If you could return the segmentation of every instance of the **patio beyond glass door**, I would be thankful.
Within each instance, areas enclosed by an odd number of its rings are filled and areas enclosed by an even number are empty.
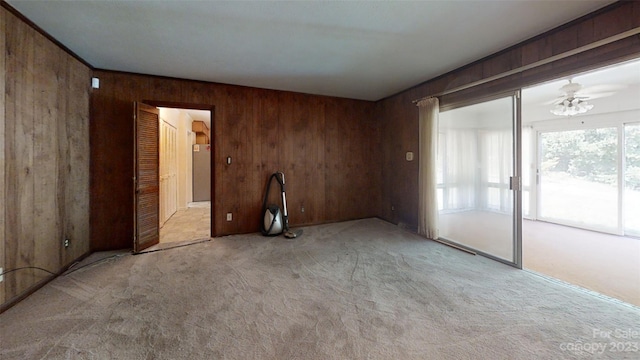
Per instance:
[[[539,133],[540,149],[538,218],[550,222],[608,232],[616,233],[619,226],[618,142],[619,138],[618,127],[603,127],[592,129],[581,129],[543,132]]]
[[[521,219],[521,211],[514,211],[519,192],[512,190],[512,181],[517,188],[519,181],[515,181],[515,139],[517,100],[513,95],[449,111],[441,112],[439,122],[438,186],[439,208],[439,232],[442,239],[470,249],[501,261],[520,266],[518,230]]]

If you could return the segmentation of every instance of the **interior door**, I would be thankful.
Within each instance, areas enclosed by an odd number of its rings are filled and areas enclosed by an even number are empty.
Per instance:
[[[160,195],[160,228],[177,212],[178,203],[177,205],[177,167],[177,128],[163,120],[160,123],[160,151],[159,155],[160,163],[159,167]]]
[[[133,252],[137,253],[159,242],[159,109],[142,103],[135,102],[134,107],[134,230]]]
[[[521,267],[521,246],[520,175],[519,152],[520,133],[519,96],[516,94],[464,107],[442,112],[439,119],[438,189],[439,205],[439,229],[441,238],[445,240],[505,263]]]

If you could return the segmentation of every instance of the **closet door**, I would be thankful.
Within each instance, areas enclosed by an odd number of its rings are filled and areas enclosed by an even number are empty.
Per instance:
[[[144,104],[135,102],[134,107],[134,208],[134,231],[133,252],[137,253],[159,242],[159,120],[159,112],[157,108]]]

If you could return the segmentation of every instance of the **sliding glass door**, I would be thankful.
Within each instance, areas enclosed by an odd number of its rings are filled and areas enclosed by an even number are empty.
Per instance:
[[[515,181],[520,166],[516,166],[517,132],[519,125],[517,107],[518,99],[513,95],[477,104],[442,112],[439,121],[438,185],[439,209],[439,230],[441,238],[504,262],[520,266],[519,230],[521,221],[520,200],[519,181]]]
[[[625,214],[624,227],[625,234],[640,237],[640,200],[640,121],[639,123],[627,124],[624,126],[625,158],[624,180],[625,184],[623,200],[624,200],[624,210]]]
[[[584,129],[550,130],[537,132],[539,145],[537,218],[545,221],[619,235],[640,236],[640,218],[637,214],[640,207],[640,123],[621,124]]]
[[[577,130],[540,132],[539,136],[540,142],[539,219],[563,224],[605,231],[613,231],[618,228],[618,130],[615,126],[601,128]]]

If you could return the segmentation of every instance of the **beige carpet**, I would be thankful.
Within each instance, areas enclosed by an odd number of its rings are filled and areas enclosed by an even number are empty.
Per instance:
[[[544,222],[524,219],[522,240],[523,246],[523,268],[549,276],[640,306],[640,239],[607,234]],[[470,211],[440,215],[440,219],[446,225],[440,234],[468,246],[502,258],[512,259],[512,227],[508,216],[486,211]]]
[[[563,280],[627,302],[640,307],[640,239],[601,233],[564,226],[538,221],[524,220],[523,225],[523,264],[525,268]]]
[[[84,267],[76,267],[0,316],[0,359],[13,359],[522,359],[639,358],[633,347],[618,353],[608,344],[640,342],[640,309],[536,276],[537,275],[428,241],[375,218],[306,228],[303,236],[297,239],[267,238],[254,234],[218,238],[213,241],[136,256],[126,254]],[[94,254],[87,262],[110,254]],[[626,333],[638,337],[622,338]],[[600,336],[610,331],[610,338]]]

